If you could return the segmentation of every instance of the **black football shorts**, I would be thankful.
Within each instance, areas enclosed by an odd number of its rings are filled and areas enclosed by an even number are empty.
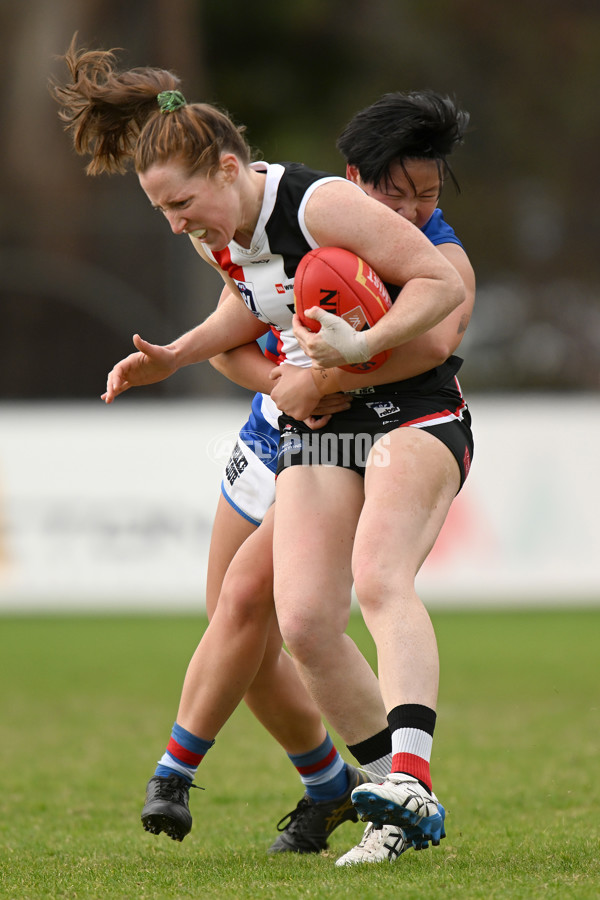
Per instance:
[[[405,389],[402,382],[355,392],[350,409],[334,414],[324,429],[311,430],[307,425],[284,414],[279,417],[280,436],[278,454],[277,474],[290,466],[303,465],[327,465],[348,468],[363,476],[368,456],[372,449],[371,465],[385,466],[389,456],[386,446],[386,435],[397,428],[410,427],[423,429],[443,442],[455,457],[460,471],[462,487],[470,469],[474,447],[471,425],[471,417],[456,377],[452,376],[449,380],[429,393],[412,392]]]

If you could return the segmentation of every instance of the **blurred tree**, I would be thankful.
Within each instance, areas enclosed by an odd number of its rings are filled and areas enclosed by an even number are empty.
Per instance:
[[[134,176],[89,178],[84,175],[85,160],[71,152],[46,86],[49,75],[64,77],[65,69],[59,58],[76,30],[84,46],[127,47],[121,55],[124,67],[144,63],[176,68],[190,85],[203,81],[203,54],[196,23],[198,5],[192,0],[178,0],[176,16],[168,0],[124,4],[110,0],[88,0],[74,5],[64,0],[49,5],[43,0],[29,0],[23,5],[3,3],[1,8],[3,44],[2,78],[10,87],[0,113],[0,127],[5,138],[1,153],[0,179],[3,213],[0,220],[0,290],[2,298],[2,333],[20,335],[20,341],[8,341],[1,361],[4,398],[98,396],[111,364],[131,349],[131,335],[138,330],[157,341],[167,341],[208,315],[220,290],[219,278],[205,267],[195,265],[191,278],[186,243],[171,241],[163,222],[148,214],[148,204]],[[189,369],[147,394],[197,389],[198,382],[212,381],[211,393],[227,390],[222,378],[208,367]],[[30,352],[22,353],[25,341]]]
[[[386,91],[430,87],[456,96],[472,116],[471,131],[454,164],[464,191],[458,200],[447,190],[442,203],[474,261],[481,290],[466,346],[470,354],[463,381],[481,389],[532,388],[597,388],[600,341],[600,269],[595,248],[600,233],[599,183],[593,174],[600,137],[600,110],[595,100],[599,86],[600,5],[592,0],[550,0],[526,4],[513,0],[490,6],[471,0],[390,3],[380,0],[293,4],[278,11],[274,1],[266,4],[265,15],[251,20],[228,38],[237,59],[245,59],[249,47],[287,47],[285,62],[276,50],[252,56],[252,77],[237,84],[236,71],[217,51],[219,39],[208,45],[208,63],[221,97],[241,108],[251,133],[259,135],[267,158],[298,158],[339,171],[340,162],[333,145],[346,119]],[[223,33],[241,5],[231,1],[206,6],[205,21],[212,37]]]

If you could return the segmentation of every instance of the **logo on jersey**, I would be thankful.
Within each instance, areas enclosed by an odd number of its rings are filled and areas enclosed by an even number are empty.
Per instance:
[[[254,286],[252,282],[248,282],[236,280],[235,282],[245,304],[254,315],[258,317],[260,316],[255,299]]]
[[[275,284],[275,288],[278,294],[284,294],[288,291],[293,290],[293,284],[287,284],[285,285],[282,283]]]

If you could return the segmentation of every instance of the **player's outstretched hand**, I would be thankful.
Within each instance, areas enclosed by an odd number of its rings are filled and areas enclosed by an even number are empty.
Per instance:
[[[313,307],[305,311],[305,316],[320,322],[321,328],[318,332],[313,332],[303,326],[297,314],[293,317],[293,330],[303,351],[318,365],[324,368],[364,362],[370,359],[370,354],[365,333],[354,330],[344,319],[327,312],[319,307]]]
[[[121,361],[109,372],[106,392],[100,396],[108,404],[112,403],[117,396],[132,387],[152,384],[165,379],[178,369],[175,350],[168,346],[157,345],[149,343],[136,334],[133,338],[133,344],[138,350]]]

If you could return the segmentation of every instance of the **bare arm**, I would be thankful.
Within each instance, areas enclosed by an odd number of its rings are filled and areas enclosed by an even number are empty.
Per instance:
[[[154,345],[134,334],[133,341],[137,351],[119,362],[108,375],[106,392],[102,396],[106,403],[111,403],[120,394],[132,387],[156,383],[167,378],[182,367],[206,360],[222,352],[255,340],[264,332],[264,324],[259,322],[246,307],[232,282],[233,288],[228,283],[222,303],[204,322],[167,345]]]
[[[270,374],[274,364],[262,354],[259,345],[255,341],[230,350],[211,358],[209,362],[216,370],[235,383],[254,392],[270,393],[272,385]]]
[[[270,372],[274,364],[266,359],[255,340],[248,343],[223,352],[209,359],[210,365],[231,381],[243,387],[256,392],[269,393],[271,387]],[[222,305],[229,292],[224,289],[219,300],[218,306]],[[193,240],[200,255],[205,258],[201,243]],[[263,324],[263,334],[269,330],[268,326]]]
[[[468,257],[463,248],[456,244],[449,243],[437,246],[436,250],[444,256],[455,268],[462,280],[465,290],[465,300],[458,306],[436,326],[408,343],[402,345],[401,353],[415,358],[420,355],[427,357],[430,362],[428,369],[444,361],[458,349],[471,318],[475,299],[475,275]]]
[[[367,261],[384,281],[403,286],[403,290],[391,309],[366,335],[370,357],[383,350],[402,345],[432,329],[465,300],[465,287],[455,267],[428,240],[417,228],[388,208],[362,193],[349,183],[330,182],[316,189],[308,202],[305,215],[306,224],[316,241],[323,246],[341,246],[356,253]],[[343,365],[347,360],[328,345],[318,333],[302,333],[301,346],[321,366]]]

